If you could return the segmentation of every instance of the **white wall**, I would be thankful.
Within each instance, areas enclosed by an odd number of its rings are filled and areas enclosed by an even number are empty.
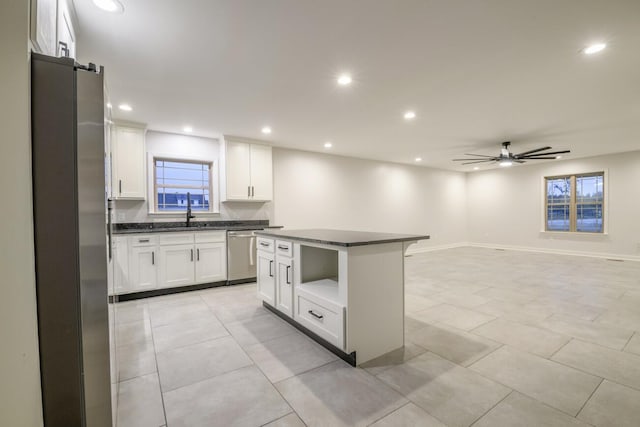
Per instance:
[[[412,247],[413,250],[433,246],[444,246],[466,242],[466,179],[463,173],[300,151],[274,148],[273,155],[274,169],[274,212],[273,223],[291,228],[327,228],[431,235],[431,240]]]
[[[507,168],[467,174],[469,242],[492,245],[531,248],[553,251],[614,255],[633,259],[640,256],[640,151],[628,153]],[[602,171],[608,172],[605,190],[608,195],[608,207],[604,217],[608,224],[608,235],[549,233],[544,233],[543,212],[544,206],[542,181],[545,176]]]
[[[214,139],[152,131],[148,131],[146,135],[146,150],[148,155],[211,161],[215,163],[216,171],[219,167],[220,145],[218,140]],[[272,203],[258,203],[226,202],[219,204],[219,214],[208,214],[196,213],[195,221],[204,220],[264,220],[272,217]],[[165,214],[149,215],[149,207],[147,201],[116,201],[116,222],[184,221],[184,214],[170,215]],[[219,186],[219,178],[215,173],[213,186]]]
[[[43,424],[42,415],[37,332],[31,187],[30,127],[28,42],[29,28],[29,2],[25,0],[3,0],[0,10],[0,91],[3,100],[0,104],[0,115],[2,134],[0,145],[0,182],[12,184],[3,186],[3,202],[0,226],[0,264],[2,297],[0,303],[0,426],[38,426]]]

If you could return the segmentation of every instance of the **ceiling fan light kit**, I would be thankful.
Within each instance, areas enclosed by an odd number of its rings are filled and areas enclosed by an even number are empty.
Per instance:
[[[480,163],[498,163],[501,167],[506,167],[510,166],[514,163],[524,163],[529,160],[546,160],[557,159],[561,157],[560,154],[570,153],[570,150],[554,151],[546,151],[552,149],[552,147],[547,146],[531,150],[516,154],[511,153],[509,149],[511,142],[507,141],[502,143],[501,151],[499,156],[492,156],[477,154],[465,153],[466,156],[474,156],[469,158],[459,159],[453,159],[453,161],[458,161],[465,162],[461,165],[466,165]]]

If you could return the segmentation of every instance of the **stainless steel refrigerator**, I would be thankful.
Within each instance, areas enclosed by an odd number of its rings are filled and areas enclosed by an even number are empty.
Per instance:
[[[106,214],[103,69],[76,64],[73,59],[49,57],[33,53],[31,62],[32,130],[32,163],[38,321],[44,422],[46,426],[71,426],[112,427],[107,280],[107,247],[108,231]]]

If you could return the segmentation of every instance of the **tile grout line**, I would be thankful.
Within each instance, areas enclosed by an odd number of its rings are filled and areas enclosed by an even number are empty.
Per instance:
[[[585,407],[589,401],[593,396],[605,380],[603,377],[602,379],[594,389],[587,399],[585,401],[579,410],[574,417],[574,418],[578,419],[578,417]]]
[[[514,391],[515,390],[510,388],[510,392],[504,397],[497,402],[490,408],[473,421],[469,426],[470,427],[471,427],[496,407],[510,396],[512,395]]]
[[[157,354],[155,344],[155,338],[153,332],[153,322],[151,318],[151,314],[149,311],[149,320],[151,336],[153,345],[154,353],[154,358],[156,366],[156,373],[158,380],[159,389],[161,400],[165,425],[168,423],[165,404],[164,399],[164,394],[162,390],[162,384],[160,379],[160,375],[159,368],[157,360]]]
[[[555,356],[555,355],[568,345],[574,340],[577,339],[574,337],[570,337],[570,339],[565,343],[559,347],[559,348],[546,358],[547,360],[556,362],[557,364],[557,361],[551,359]]]
[[[294,414],[300,419],[305,426],[307,426],[307,424],[293,407],[292,403],[288,401],[276,386],[266,375],[259,367],[260,366],[255,365],[259,372],[263,375],[266,380],[276,392],[291,409]],[[278,418],[278,419],[282,418],[288,415],[287,413],[282,417]],[[277,420],[268,421],[269,423]],[[282,380],[283,382],[289,378]],[[335,361],[329,362],[329,363],[333,363]],[[328,365],[327,364],[321,365],[323,366]],[[292,378],[294,377],[289,377]]]
[[[408,402],[401,406],[382,416],[376,419],[372,422],[368,424],[367,425],[367,426],[371,426],[381,420],[389,416],[407,406],[414,403],[405,396],[401,394],[404,397],[408,400]],[[426,410],[424,411],[428,413]],[[434,415],[428,414],[432,416]],[[422,408],[421,408],[421,409],[425,410]]]
[[[620,351],[625,352],[625,351],[633,337],[635,336],[637,332],[635,331],[634,331],[629,338],[626,343]],[[628,353],[634,354],[635,353],[627,352]]]

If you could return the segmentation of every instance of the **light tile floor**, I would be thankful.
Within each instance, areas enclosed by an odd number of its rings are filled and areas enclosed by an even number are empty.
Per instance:
[[[203,426],[469,426],[640,426],[640,263],[477,248],[460,248],[406,257],[406,347],[355,370],[262,307],[253,284],[211,289],[117,304],[117,328],[120,377],[118,427]]]

